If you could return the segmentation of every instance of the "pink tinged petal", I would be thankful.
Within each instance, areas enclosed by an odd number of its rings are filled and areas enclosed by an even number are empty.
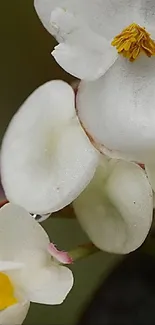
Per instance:
[[[155,192],[155,164],[149,164],[145,166],[147,175],[148,175],[149,180],[151,184],[153,191]],[[155,202],[155,194],[154,195],[154,204]],[[155,204],[154,205],[155,207]]]
[[[53,34],[56,33],[60,42],[64,41],[57,46],[56,47],[52,54],[56,60],[62,67],[64,69],[71,74],[80,79],[91,80],[97,79],[107,71],[114,63],[117,58],[117,52],[106,39],[100,36],[95,33],[88,27],[78,18],[72,14],[58,7],[56,10],[52,12],[51,19],[51,24],[53,27]]]
[[[58,250],[54,244],[52,243],[50,243],[48,247],[48,251],[51,255],[53,257],[59,262],[63,264],[71,264],[73,263],[73,259],[71,258],[67,252]]]
[[[103,158],[100,166],[99,166],[93,179],[85,190],[73,203],[74,210],[81,225],[95,245],[102,250],[115,253],[125,254],[135,250],[143,243],[151,227],[153,210],[153,205],[152,190],[145,173],[137,164],[120,161],[110,160],[110,163]]]
[[[155,97],[154,87],[155,77],[155,58],[153,57],[150,59],[142,56],[133,64],[120,57],[115,63],[107,72],[103,77],[96,81],[91,82],[81,82],[79,88],[76,100],[78,113],[80,119],[84,127],[96,143],[98,145],[104,150],[102,151],[111,157],[122,158],[143,163],[151,163],[155,161]]]
[[[3,325],[21,325],[24,321],[28,312],[30,306],[30,302],[28,301],[21,301],[20,303],[13,305],[7,308],[2,311],[0,311],[0,324]]]
[[[67,296],[73,285],[73,276],[71,271],[66,267],[58,265],[52,262],[49,266],[39,269],[35,273],[22,278],[23,281],[22,286],[27,297],[31,302],[33,302],[52,305],[61,304]]]
[[[75,96],[72,88],[65,82],[58,80],[54,80],[43,85],[31,94],[13,118],[7,130],[3,140],[1,154],[1,166],[2,182],[7,197],[9,201],[24,207],[29,212],[42,215],[56,211],[71,203],[81,192],[85,188],[92,178],[95,172],[98,161],[98,153],[91,144],[80,124],[76,115],[75,106]]]

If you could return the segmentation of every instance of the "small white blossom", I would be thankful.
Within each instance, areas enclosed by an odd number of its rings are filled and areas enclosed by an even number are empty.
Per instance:
[[[143,243],[151,227],[153,206],[152,191],[150,183],[155,191],[155,94],[154,90],[155,74],[155,41],[155,29],[154,25],[155,5],[153,1],[117,0],[35,0],[34,4],[37,12],[44,25],[59,43],[52,53],[57,62],[68,72],[82,80],[78,88],[76,99],[72,87],[61,81],[52,81],[42,86],[35,91],[22,106],[9,125],[2,144],[1,157],[1,167],[2,181],[6,195],[9,200],[26,208],[29,212],[43,215],[43,219],[50,213],[56,211],[73,202],[74,209],[81,224],[94,244],[104,250],[117,253],[127,253],[136,249]],[[99,151],[112,158],[122,159],[146,164],[145,171],[134,163],[111,159],[110,161],[105,158],[100,159]],[[58,257],[59,253],[56,249],[54,253]],[[67,260],[65,255],[59,259]]]
[[[103,250],[119,253],[127,253],[139,247],[145,239],[151,226],[153,207],[152,190],[144,170],[134,163],[121,161],[113,159],[109,161],[105,157],[101,157],[89,140],[78,120],[74,105],[74,95],[70,86],[60,81],[52,81],[42,86],[31,95],[14,117],[9,126],[2,144],[1,159],[1,173],[4,189],[8,199],[12,202],[22,206],[30,212],[43,213],[43,217],[39,221],[49,216],[48,212],[52,212],[72,202],[77,216],[82,226],[94,244]],[[54,246],[50,245],[49,250],[58,260],[68,264],[68,256],[59,253]]]
[[[51,257],[52,250],[49,251],[50,242],[48,236],[42,227],[21,207],[11,204],[7,204],[0,209],[0,324],[7,325],[17,325],[22,324],[27,314],[31,302],[53,305],[62,303],[72,287],[73,283],[73,276],[71,271],[66,267],[59,265],[61,264]]]

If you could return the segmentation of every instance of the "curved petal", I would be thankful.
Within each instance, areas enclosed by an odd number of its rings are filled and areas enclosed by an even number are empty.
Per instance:
[[[64,42],[59,44],[52,53],[52,54],[56,60],[66,71],[80,79],[89,80],[94,80],[98,78],[106,72],[115,61],[117,58],[117,52],[106,39],[100,36],[93,32],[90,28],[86,26],[78,19],[74,15],[63,9],[58,8],[52,12],[51,19],[51,24],[53,27],[53,34],[57,35],[57,39]]]
[[[45,251],[46,255],[49,244],[49,240],[48,236],[40,224],[35,221],[29,214],[29,213],[22,208],[9,203],[0,209],[0,260],[4,262],[10,261],[14,262],[14,261],[26,263],[27,259],[25,255],[26,253],[29,257],[28,263],[32,254],[33,258],[36,264],[36,257],[38,258],[38,250]],[[37,250],[37,256],[34,255]]]
[[[73,285],[73,276],[71,271],[66,267],[51,263],[50,266],[36,271],[35,274],[25,273],[21,279],[22,287],[28,299],[32,302],[55,305],[56,304],[61,304],[64,300],[71,289]]]
[[[93,31],[105,37],[109,40],[119,33],[122,29],[130,24],[134,21],[137,21],[137,7],[139,4],[139,0],[111,0],[113,1],[105,0],[69,0],[35,0],[34,2],[35,8],[42,22],[49,32],[53,34],[53,30],[50,23],[50,16],[52,11],[57,7],[61,7],[71,12],[82,19]]]
[[[1,167],[2,183],[7,197],[9,201],[22,206],[32,213],[40,214],[44,214],[58,210],[67,205],[75,199],[87,185],[93,176],[95,171],[98,159],[98,154],[91,144],[89,140],[81,127],[76,115],[74,101],[74,93],[71,87],[67,83],[58,80],[49,82],[37,89],[27,100],[13,118],[3,139],[1,155]]]
[[[0,324],[5,325],[19,325],[23,323],[24,319],[25,319],[29,309],[30,305],[29,301],[24,301],[9,307],[6,309],[2,311],[0,311]]]
[[[119,161],[112,160],[109,162],[102,160],[102,165],[99,166],[93,179],[89,185],[81,195],[72,203],[76,214],[81,225],[95,245],[101,249],[110,252],[125,254],[137,249],[144,241],[150,229],[152,220],[153,206],[152,191],[150,185],[144,172],[140,167],[135,164]]]
[[[97,144],[117,153],[116,157],[121,157],[125,154],[133,160],[144,163],[155,161],[155,94],[154,90],[155,74],[155,57],[149,59],[145,57],[141,56],[136,62],[130,63],[120,56],[113,66],[107,72],[103,77],[96,81],[92,82],[81,82],[77,97],[77,107],[79,117],[84,127]]]
[[[34,6],[38,15],[44,26],[51,34],[53,34],[53,30],[51,25],[50,23],[50,19],[52,11],[57,7],[63,6],[65,0],[34,0]]]
[[[58,250],[56,246],[57,245],[55,245],[52,243],[50,243],[48,247],[48,251],[53,258],[57,261],[62,264],[71,264],[73,263],[73,259],[72,258],[69,254],[68,252]]]

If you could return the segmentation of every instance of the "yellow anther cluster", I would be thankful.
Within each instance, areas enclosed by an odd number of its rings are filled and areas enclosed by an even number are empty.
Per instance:
[[[145,54],[149,57],[155,55],[155,41],[151,39],[150,35],[146,30],[135,23],[133,23],[126,28],[118,35],[114,38],[111,44],[116,47],[117,50],[119,54],[121,54],[126,58],[128,58],[132,63],[139,55],[139,54],[143,52]]]
[[[6,274],[0,272],[0,311],[12,305],[17,303],[17,300],[14,296],[14,289],[12,284],[9,278]]]

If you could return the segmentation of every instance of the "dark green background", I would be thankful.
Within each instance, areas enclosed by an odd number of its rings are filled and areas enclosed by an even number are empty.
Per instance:
[[[69,82],[73,80],[70,76],[63,72],[61,68],[55,63],[50,53],[56,41],[48,34],[41,24],[34,10],[32,0],[0,0],[0,72],[0,139],[2,137],[9,121],[15,112],[30,93],[41,84],[51,79],[63,79]],[[91,295],[102,277],[106,274],[108,268],[116,261],[117,257],[103,253],[99,253],[94,256],[92,256],[85,260],[78,262],[72,266],[75,278],[75,284],[70,294],[62,306],[45,306],[32,304],[31,309],[27,318],[25,324],[74,324],[80,312],[86,303],[91,297]],[[87,240],[76,220],[61,220],[57,218],[47,220],[44,224],[53,241],[62,249],[70,249],[81,243],[86,242]]]

